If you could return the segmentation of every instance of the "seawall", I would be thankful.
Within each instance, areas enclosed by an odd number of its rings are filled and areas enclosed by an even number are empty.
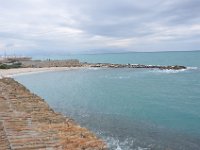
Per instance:
[[[72,120],[72,119],[65,117],[61,114],[54,112],[54,110],[50,108],[46,102],[38,96],[32,93],[22,85],[13,79],[9,78],[0,79],[0,150],[22,150],[35,149],[44,150],[49,149],[54,150],[106,150],[106,144],[102,140],[98,138],[91,132],[88,129],[81,127]]]

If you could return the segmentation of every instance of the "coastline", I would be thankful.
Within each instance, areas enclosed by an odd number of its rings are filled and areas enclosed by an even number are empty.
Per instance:
[[[84,67],[46,67],[44,68],[21,68],[5,69],[0,69],[0,79],[1,79],[5,77],[13,77],[19,75],[31,74],[36,73],[48,72],[55,71],[65,71],[70,70],[83,68]],[[87,67],[86,67],[85,68],[89,68]]]
[[[37,73],[53,71],[61,71],[77,69],[86,68],[140,68],[151,69],[168,70],[183,70],[188,69],[187,67],[183,66],[176,66],[178,65],[172,66],[168,66],[150,65],[132,64],[111,64],[103,63],[89,64],[85,63],[87,64],[82,64],[69,66],[63,65],[59,65],[55,67],[54,65],[52,66],[47,67],[42,65],[43,66],[38,67],[34,67],[28,66],[20,68],[1,69],[0,70],[0,79],[4,77],[12,77],[17,75],[21,75],[33,73]],[[46,62],[45,63],[46,65]]]
[[[66,149],[77,150],[81,149],[88,150],[106,150],[107,148],[105,143],[86,128],[81,127],[77,124],[70,118],[65,117],[61,114],[54,112],[44,100],[38,96],[32,93],[21,84],[11,78],[2,78],[0,81],[0,93],[1,91],[0,100],[0,142],[1,148],[6,149],[4,150],[11,149]]]

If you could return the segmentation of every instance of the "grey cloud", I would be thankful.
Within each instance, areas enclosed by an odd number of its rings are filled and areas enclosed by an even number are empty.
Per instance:
[[[182,0],[172,1],[168,0],[168,5],[162,1],[157,0],[152,2],[146,0],[144,5],[138,5],[138,2],[134,1],[117,1],[111,0],[108,2],[103,2],[97,0],[91,4],[91,3],[84,7],[80,7],[81,11],[87,13],[87,20],[83,20],[81,25],[79,27],[94,35],[98,34],[104,36],[114,36],[125,37],[145,35],[152,34],[151,28],[147,30],[145,24],[154,23],[158,23],[166,25],[170,27],[171,26],[186,25],[184,26],[191,25],[193,22],[199,25],[200,21],[199,14],[200,6],[200,2],[197,0]],[[143,32],[146,31],[146,33]]]
[[[181,41],[188,47],[199,49],[198,44],[190,44],[200,39],[200,4],[199,0],[155,0],[151,1],[147,0],[87,0],[82,1],[74,0],[21,0],[17,1],[13,0],[0,0],[0,49],[4,49],[8,43],[20,49],[28,49],[30,51],[45,49],[49,49],[50,52],[57,48],[60,52],[69,51],[78,51],[82,52],[102,49],[107,50],[122,49],[131,51],[134,46],[134,50],[141,51],[155,50],[162,51],[171,45],[171,49],[178,50],[182,50]]]
[[[162,20],[161,18],[164,18],[165,23],[166,23],[169,25],[175,25],[175,26],[180,24],[184,24],[186,25],[192,23],[200,23],[200,18],[199,14],[200,10],[200,1],[198,0],[183,0],[181,1],[176,1],[167,6],[157,14],[158,18]]]
[[[138,31],[138,27],[141,27],[144,22],[146,21],[142,19],[148,18],[144,15],[150,16],[147,14],[151,11],[150,10],[140,6],[134,5],[138,3],[132,1],[128,1],[127,3],[123,1],[116,1],[112,0],[108,2],[105,2],[99,1],[92,5],[86,6],[88,7],[81,8],[84,13],[85,11],[87,15],[87,19],[82,21],[84,22],[78,27],[92,34],[96,34],[106,36],[116,36],[123,37],[123,36],[127,37],[135,35]]]

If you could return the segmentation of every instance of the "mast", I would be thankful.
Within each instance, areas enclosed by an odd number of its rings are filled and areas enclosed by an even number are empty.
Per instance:
[[[4,57],[7,58],[7,49],[5,47],[4,53]]]

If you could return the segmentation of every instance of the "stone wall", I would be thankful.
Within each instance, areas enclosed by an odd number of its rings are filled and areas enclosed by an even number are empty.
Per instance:
[[[65,117],[51,109],[45,101],[36,95],[32,93],[22,85],[10,78],[4,78],[0,80],[0,143],[0,150],[20,150],[37,149],[44,150],[49,149],[54,150],[106,150],[106,144],[102,140],[98,138],[91,132],[85,128],[81,127],[77,124],[70,118]]]

